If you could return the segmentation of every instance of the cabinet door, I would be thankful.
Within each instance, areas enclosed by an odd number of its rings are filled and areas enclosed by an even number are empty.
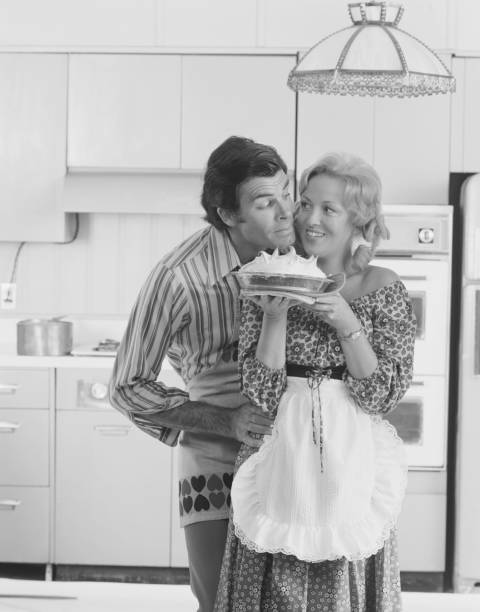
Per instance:
[[[61,54],[17,54],[1,53],[0,58],[0,166],[0,241],[66,241],[71,235],[70,219],[59,209],[59,194],[65,172],[66,142],[67,67],[66,56]]]
[[[45,563],[50,561],[49,548],[49,489],[45,487],[6,487],[0,486],[0,562],[17,563]]]
[[[457,81],[457,90],[452,105],[452,114],[451,137],[452,142],[451,165],[451,170],[455,172],[470,172],[474,173],[480,171],[480,115],[478,111],[480,104],[480,58],[453,58],[453,71]]]
[[[295,95],[286,85],[288,73],[295,64],[294,56],[188,56],[183,58],[182,145],[181,167],[188,169],[203,169],[210,154],[223,140],[232,135],[244,136],[275,147],[292,171],[294,166],[295,134]]]
[[[355,97],[329,96],[314,94],[300,93],[299,98],[298,129],[298,170],[299,176],[304,169],[312,164],[321,156],[332,151],[342,151],[358,155],[368,162],[373,163],[374,104],[372,99]]]
[[[476,0],[457,0],[451,3],[453,37],[453,45],[456,50],[463,50],[470,53],[480,50],[480,41],[478,27],[480,19],[480,3]]]
[[[388,204],[448,204],[448,192],[450,141],[449,133],[450,113],[450,95],[439,95],[407,99],[379,99],[375,101],[374,165],[382,180],[383,188],[383,203]]]
[[[180,58],[176,56],[144,55],[87,55],[72,55],[70,62],[69,88],[68,147],[68,163],[69,167],[102,168],[179,168],[180,153]]]
[[[56,538],[55,561],[59,563],[148,566],[168,566],[170,555],[170,514],[171,449],[143,433],[125,418],[112,409],[100,411],[62,410],[57,413],[56,494]]]
[[[49,484],[49,410],[17,410],[0,409],[0,485],[10,485],[23,486],[27,485],[44,486]]]
[[[184,529],[180,527],[179,500],[178,458],[178,446],[173,451],[172,476],[172,508],[171,531],[171,554],[170,565],[173,567],[188,567],[188,557],[185,540]]]

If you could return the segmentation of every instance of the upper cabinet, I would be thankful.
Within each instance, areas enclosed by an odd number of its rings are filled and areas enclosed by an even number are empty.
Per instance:
[[[450,139],[449,130],[451,95],[438,95],[407,99],[379,99],[375,101],[374,158],[374,165],[382,180],[383,188],[383,203],[388,204],[448,204],[449,158]]]
[[[452,16],[451,20],[452,42],[452,48],[461,53],[480,52],[480,38],[479,33],[480,11],[480,2],[477,0],[450,0]]]
[[[298,104],[298,168],[299,174],[308,166],[312,164],[321,156],[328,152],[335,151],[344,151],[360,156],[368,162],[373,164],[374,158],[374,104],[371,98],[356,98],[305,93],[300,93]]]
[[[0,241],[38,241],[65,242],[71,238],[73,227],[72,218],[62,212],[60,204],[60,191],[65,173],[67,97],[67,57],[60,54],[7,54],[0,54],[0,164],[1,168],[0,177]]]
[[[331,151],[342,151],[358,155],[374,166],[382,179],[384,204],[448,204],[450,95],[408,99],[376,99],[370,98],[325,96],[314,94],[299,94],[298,136],[298,167],[300,172],[322,155]]]
[[[68,168],[139,169],[167,169],[178,168],[180,164],[181,78],[181,60],[180,56],[160,55],[104,55],[88,54],[70,56],[68,134]]]
[[[452,102],[451,135],[451,149],[450,166],[452,172],[480,172],[480,116],[478,110],[480,106],[480,57],[474,58],[453,58],[453,71],[457,81],[457,90]]]
[[[294,56],[231,56],[213,55],[191,56],[167,55],[77,55],[72,56],[70,62],[68,132],[68,165],[70,169],[139,170],[145,169],[164,170],[178,169],[197,172],[203,170],[210,152],[227,137],[233,134],[249,136],[256,140],[274,145],[285,158],[289,166],[293,168],[295,145],[295,96],[286,86],[287,74],[295,63]]]
[[[188,169],[203,169],[211,152],[228,136],[236,135],[249,137],[259,142],[273,145],[284,159],[291,170],[294,166],[295,150],[295,95],[286,85],[288,73],[295,64],[295,56],[218,56],[184,56],[183,61],[182,142],[182,167]]]

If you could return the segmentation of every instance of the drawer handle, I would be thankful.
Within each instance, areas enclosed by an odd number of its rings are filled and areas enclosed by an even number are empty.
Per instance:
[[[6,499],[4,500],[0,500],[0,510],[14,510],[21,504],[21,500]]]
[[[0,433],[14,433],[20,426],[20,424],[18,423],[4,421],[0,421]]]
[[[401,275],[401,280],[406,281],[427,281],[427,276],[421,275]]]
[[[93,427],[97,431],[102,435],[109,436],[126,436],[129,432],[132,427],[129,425],[98,425]]]
[[[411,386],[424,386],[425,383],[422,381],[412,381],[411,384]]]
[[[20,385],[16,384],[4,384],[0,383],[0,395],[6,395],[8,394],[12,395],[16,393]]]

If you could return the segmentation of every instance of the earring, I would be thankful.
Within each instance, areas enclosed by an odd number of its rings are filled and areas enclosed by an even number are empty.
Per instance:
[[[358,248],[358,247],[363,246],[367,247],[369,249],[373,248],[372,247],[372,243],[368,241],[359,233],[358,233],[353,236],[350,247],[351,253],[352,257],[353,256]]]

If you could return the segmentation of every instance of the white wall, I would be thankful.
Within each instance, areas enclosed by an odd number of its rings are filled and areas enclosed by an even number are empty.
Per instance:
[[[160,257],[189,235],[204,225],[199,204],[199,217],[186,215],[136,215],[102,214],[80,215],[80,231],[77,239],[71,244],[53,244],[27,243],[20,254],[17,269],[17,309],[10,311],[0,311],[0,317],[10,316],[17,318],[23,314],[56,315],[61,314],[93,317],[127,315],[143,282]],[[0,282],[9,280],[18,243],[0,242]]]

